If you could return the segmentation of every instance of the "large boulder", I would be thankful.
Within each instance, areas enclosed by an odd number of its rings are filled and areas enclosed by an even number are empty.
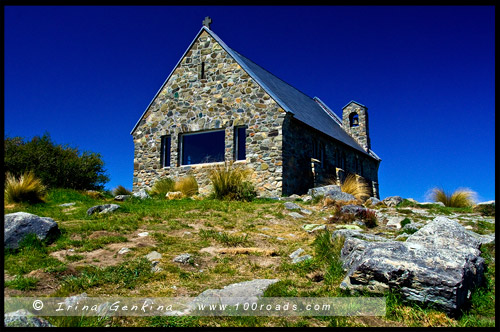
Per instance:
[[[349,236],[345,241],[341,256],[347,275],[341,284],[341,288],[351,290],[365,290],[381,293],[390,289],[399,291],[404,300],[409,300],[433,304],[451,314],[458,313],[470,296],[472,288],[482,282],[484,271],[484,260],[480,256],[480,249],[481,242],[458,223],[445,217],[437,217],[411,236],[404,242],[396,241],[370,242]]]
[[[356,197],[350,194],[340,191],[329,191],[325,196],[325,198],[328,198],[335,201],[347,202],[351,201],[356,200]]]
[[[34,234],[41,240],[50,242],[60,235],[60,231],[56,222],[52,218],[46,217],[40,217],[36,215],[24,212],[16,212],[4,216],[4,247],[15,249],[19,247],[19,242],[28,234]]]

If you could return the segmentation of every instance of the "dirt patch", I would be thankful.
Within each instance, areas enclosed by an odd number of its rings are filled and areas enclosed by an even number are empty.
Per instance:
[[[150,234],[146,236],[138,236],[139,233],[145,232],[145,230],[138,230],[132,234],[126,236],[128,240],[127,242],[112,243],[107,245],[103,248],[88,252],[76,252],[71,249],[66,249],[50,253],[51,256],[61,261],[68,263],[68,266],[72,266],[91,265],[99,267],[105,267],[119,264],[124,261],[127,255],[117,253],[123,248],[127,248],[131,249],[136,248],[151,247],[156,245],[156,241]],[[115,232],[100,231],[96,231],[87,238],[92,239],[96,239],[103,236],[120,236],[120,234]],[[68,262],[65,256],[71,256],[73,255],[79,255],[84,257],[76,262]]]

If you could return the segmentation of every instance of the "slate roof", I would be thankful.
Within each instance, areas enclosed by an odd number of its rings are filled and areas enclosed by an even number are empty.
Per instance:
[[[318,103],[322,101],[317,101],[290,85],[255,63],[229,47],[211,30],[203,26],[185,53],[190,49],[192,44],[196,41],[201,32],[205,31],[211,35],[258,84],[286,111],[293,114],[296,119],[325,134],[359,151],[372,158],[379,160],[381,159],[371,151],[367,152],[341,127],[337,121],[332,118]],[[177,64],[163,85],[167,82],[178,64]],[[131,132],[135,130],[140,120]],[[184,54],[179,61],[180,62],[184,56]],[[146,110],[147,110],[153,101],[152,101]],[[159,94],[163,86],[158,92]]]

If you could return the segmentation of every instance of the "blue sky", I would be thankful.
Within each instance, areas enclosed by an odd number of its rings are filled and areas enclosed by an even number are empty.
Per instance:
[[[133,141],[130,132],[160,87],[200,29],[205,15],[213,18],[211,29],[230,47],[310,96],[317,96],[339,115],[343,107],[352,99],[368,107],[372,148],[382,159],[379,176],[381,198],[398,195],[424,201],[426,192],[437,185],[451,191],[465,186],[477,192],[481,201],[495,199],[495,115],[494,6],[488,6],[136,6],[4,6],[4,62],[4,130],[6,135],[30,138],[48,131],[56,143],[65,144],[102,154],[111,181],[106,185],[110,190],[120,184],[131,189],[133,169]]]

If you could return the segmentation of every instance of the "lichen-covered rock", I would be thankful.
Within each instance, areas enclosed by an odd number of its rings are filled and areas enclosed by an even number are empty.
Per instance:
[[[141,199],[145,199],[150,198],[150,195],[145,191],[146,190],[142,188],[142,189],[139,190],[139,191],[132,194],[133,196]]]
[[[480,241],[466,231],[460,224],[445,217],[437,217],[411,236],[405,241],[368,242],[352,237],[346,239],[341,255],[347,275],[341,284],[341,288],[352,290],[368,290],[381,293],[390,289],[398,290],[404,299],[426,303],[430,302],[451,314],[457,313],[467,300],[473,287],[481,283],[484,272],[484,260],[480,256]]]
[[[52,218],[46,217],[40,217],[36,215],[24,212],[17,212],[4,215],[4,247],[15,249],[19,247],[19,244],[25,236],[32,233],[36,235],[41,241],[51,241],[61,234],[57,224]]]

